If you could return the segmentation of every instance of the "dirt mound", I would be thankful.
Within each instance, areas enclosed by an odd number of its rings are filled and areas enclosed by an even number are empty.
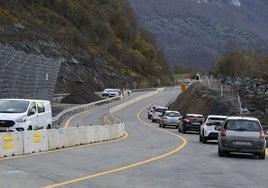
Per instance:
[[[222,115],[232,115],[237,113],[237,111],[233,105],[231,101],[230,101],[226,98],[221,96],[215,91],[210,89],[198,82],[193,84],[185,91],[180,94],[177,98],[174,103],[172,103],[169,107],[170,109],[179,111],[181,114],[192,113],[197,113],[205,115],[212,114],[217,115],[215,114]]]

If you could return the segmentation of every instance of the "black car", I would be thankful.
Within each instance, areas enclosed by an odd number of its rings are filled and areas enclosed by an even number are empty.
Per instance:
[[[200,132],[200,127],[204,121],[205,119],[203,115],[199,114],[187,114],[183,116],[179,124],[178,131],[179,132],[187,133],[185,132],[189,131],[193,131]]]

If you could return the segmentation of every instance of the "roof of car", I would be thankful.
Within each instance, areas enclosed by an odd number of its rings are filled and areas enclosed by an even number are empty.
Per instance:
[[[194,116],[192,117],[201,116],[203,117],[203,115],[201,114],[186,114],[186,116]]]
[[[219,115],[208,115],[207,118],[227,118],[227,116]]]
[[[228,119],[237,120],[243,119],[248,120],[260,121],[259,120],[259,119],[254,117],[240,116],[228,116],[226,119],[230,120]]]
[[[166,113],[170,113],[174,112],[175,113],[180,113],[177,111],[168,110],[167,112],[166,110]]]
[[[156,106],[156,108],[161,109],[169,109],[166,107],[160,106]]]

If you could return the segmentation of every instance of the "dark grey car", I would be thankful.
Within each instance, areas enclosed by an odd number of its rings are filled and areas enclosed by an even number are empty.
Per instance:
[[[232,152],[247,153],[251,153],[259,156],[260,159],[265,159],[265,150],[266,142],[263,130],[259,120],[257,118],[240,116],[231,116],[227,117],[224,123],[218,136],[218,155],[221,157],[228,153]]]

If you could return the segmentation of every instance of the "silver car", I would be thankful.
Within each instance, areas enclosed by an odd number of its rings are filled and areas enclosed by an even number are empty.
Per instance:
[[[159,127],[165,128],[163,127],[168,126],[176,126],[174,127],[178,128],[179,122],[181,118],[181,116],[179,112],[177,111],[166,111],[162,116],[159,121]]]
[[[165,112],[166,111],[169,109],[166,107],[157,106],[152,112],[152,114],[151,118],[152,122],[159,122],[159,121],[161,117]]]
[[[266,142],[263,130],[259,120],[257,118],[240,116],[231,116],[226,118],[225,122],[223,124],[218,136],[218,155],[221,157],[225,156],[225,154],[232,152],[247,153],[251,153],[259,156],[260,159],[265,159],[265,150]]]

